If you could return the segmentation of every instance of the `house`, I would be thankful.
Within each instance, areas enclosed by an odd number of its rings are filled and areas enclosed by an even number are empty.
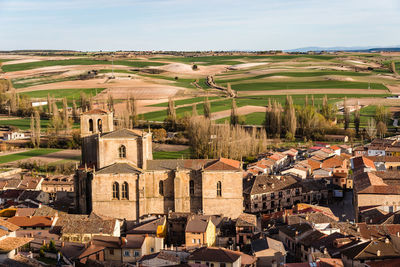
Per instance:
[[[21,132],[11,131],[4,133],[3,136],[3,140],[7,141],[12,140],[16,140],[23,139],[25,138],[25,134]]]
[[[356,157],[364,156],[368,156],[368,148],[363,146],[359,146],[353,149],[353,155]]]
[[[289,208],[294,204],[301,201],[301,196],[302,192],[301,185],[297,183],[296,179],[289,175],[281,176],[273,176],[259,175],[248,181],[244,188],[244,195],[245,211],[249,213],[264,212],[271,212],[285,208]]]
[[[186,247],[207,246],[212,246],[215,244],[216,236],[216,227],[213,223],[210,216],[198,216],[192,215],[189,219],[186,226],[185,233],[185,241]]]
[[[386,212],[394,212],[400,210],[400,172],[364,172],[354,176],[354,187],[353,191],[354,197],[354,205],[356,217],[356,220],[359,221],[359,215],[361,210],[366,207],[376,207]]]
[[[59,234],[61,236],[61,240],[67,242],[72,242],[85,243],[89,242],[95,236],[105,236],[120,237],[120,226],[121,222],[117,219],[109,218],[103,218],[93,213],[90,215],[64,214],[59,216],[59,218],[54,226],[53,233]]]
[[[325,235],[321,232],[317,230],[313,230],[306,233],[302,236],[298,238],[297,242],[300,247],[299,252],[301,261],[308,261],[311,254],[313,253],[312,248],[312,244],[317,241]]]
[[[0,263],[3,262],[7,259],[13,258],[19,251],[21,247],[27,244],[33,240],[33,238],[21,237],[16,237],[16,232],[20,227],[6,220],[0,219]]]
[[[22,202],[29,201],[34,203],[38,205],[42,203],[44,204],[48,204],[50,200],[50,198],[49,194],[43,191],[26,190],[17,198],[17,202]]]
[[[56,223],[58,219],[58,217],[43,216],[16,216],[9,218],[7,221],[16,225],[25,230],[34,230],[38,229],[45,230],[50,230]]]
[[[352,155],[352,149],[353,151],[352,147],[344,144],[343,145],[339,145],[339,147],[341,150],[340,154],[347,154]]]
[[[386,147],[383,145],[374,145],[370,144],[372,145],[368,146],[368,156],[385,156],[386,154]]]
[[[355,245],[346,249],[341,252],[341,258],[345,266],[365,266],[365,261],[377,261],[389,259],[400,258],[400,252],[393,242],[388,238],[381,239],[377,239],[364,242]]]
[[[189,264],[202,264],[208,266],[221,267],[225,267],[256,266],[256,258],[243,253],[222,248],[207,247],[203,247],[198,249],[191,253],[187,260]]]
[[[289,174],[300,178],[303,179],[307,178],[310,174],[311,172],[311,168],[308,168],[302,165],[298,164],[295,165],[295,166],[286,170],[282,171],[281,172],[282,175]]]
[[[73,176],[65,175],[61,176],[52,176],[46,177],[42,183],[42,190],[50,194],[50,198],[54,201],[56,198],[56,193],[61,191],[62,192],[74,192],[74,183]]]
[[[132,226],[132,227],[127,226],[125,227],[130,228],[126,230],[127,235],[128,234],[146,234],[154,236],[161,238],[165,238],[166,236],[166,231],[167,227],[166,223],[167,221],[165,216],[160,217],[162,218],[157,218],[150,221],[146,221],[137,225]]]
[[[94,259],[101,261],[108,262],[112,264],[125,263],[134,263],[144,255],[147,255],[152,253],[159,252],[161,248],[154,237],[150,237],[145,235],[127,235],[126,237],[104,236],[94,236],[88,247],[77,258],[78,262],[85,263],[89,259]]]
[[[339,146],[335,145],[331,146],[330,145],[330,149],[332,149],[334,151],[335,155],[340,156],[342,150]]]
[[[177,265],[181,263],[181,258],[178,254],[178,252],[165,250],[161,251],[156,253],[145,255],[138,259],[137,263],[138,262],[139,266],[145,267],[162,266],[168,266]]]
[[[300,259],[301,252],[300,247],[298,243],[299,239],[308,233],[314,230],[313,229],[308,223],[300,223],[298,224],[279,226],[278,229],[278,238],[289,250],[289,254],[290,254],[294,257]]]
[[[318,179],[322,178],[331,177],[333,173],[332,169],[328,168],[319,168],[321,169],[317,169],[313,171],[313,175],[314,179]]]
[[[352,169],[354,174],[365,172],[377,171],[375,165],[373,161],[366,157],[355,157],[350,160]]]
[[[256,232],[257,228],[257,218],[256,216],[251,214],[243,213],[237,219],[235,224],[236,232],[236,243],[242,245],[246,244],[250,244],[251,240]]]
[[[251,251],[253,255],[257,258],[257,266],[272,266],[274,262],[278,267],[286,262],[286,255],[287,253],[282,242],[268,237],[264,239],[256,239],[251,242]]]

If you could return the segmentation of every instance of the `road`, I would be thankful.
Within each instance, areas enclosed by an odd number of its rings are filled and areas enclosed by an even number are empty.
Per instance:
[[[355,219],[355,217],[353,203],[352,198],[353,200],[353,192],[351,191],[346,191],[348,192],[344,192],[344,197],[341,201],[337,201],[329,204],[329,208],[331,209],[335,216],[339,217],[340,221],[346,221],[347,219],[351,221]]]

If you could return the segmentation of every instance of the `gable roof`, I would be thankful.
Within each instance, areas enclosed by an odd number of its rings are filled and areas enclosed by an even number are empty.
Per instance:
[[[256,215],[245,213],[241,213],[243,214],[240,214],[235,223],[236,227],[256,227],[257,225],[257,220]]]
[[[194,218],[190,218],[186,226],[185,232],[193,232],[202,233],[206,232],[209,222],[211,222],[211,218],[209,216],[208,218],[206,217],[194,216]]]
[[[288,236],[293,238],[298,235],[300,235],[313,229],[312,228],[308,223],[298,223],[300,224],[286,225],[278,227],[279,231],[280,231],[284,233]]]
[[[229,263],[233,263],[237,261],[241,256],[241,254],[235,252],[227,249],[221,248],[207,247],[203,247],[194,251],[188,258],[188,260],[197,260],[215,262]]]
[[[279,178],[274,176],[260,175],[259,175],[254,178],[252,185],[247,189],[251,195],[256,194],[260,194],[264,193],[273,192],[289,188],[301,187],[297,184],[297,180],[293,178],[293,177],[289,175],[282,176]]]
[[[126,128],[122,129],[121,129],[110,132],[105,133],[101,134],[101,138],[107,139],[110,138],[110,139],[115,138],[135,138],[140,137],[144,134],[148,134],[139,130],[129,129],[124,129]]]
[[[154,220],[135,227],[127,231],[128,234],[156,234],[157,232],[158,226],[160,226],[164,225],[166,221],[166,217],[164,215],[164,217],[157,219]]]
[[[23,216],[16,216],[9,218],[7,221],[11,223],[20,227],[49,227],[51,226],[53,222],[53,218],[52,217],[44,216],[33,216],[29,217]]]
[[[110,112],[111,111],[107,111],[103,109],[99,109],[100,108],[96,109],[93,109],[88,111],[82,114],[92,115],[93,113],[93,115],[96,114],[109,114]]]
[[[96,174],[106,174],[125,173],[136,173],[136,174],[144,172],[141,169],[134,166],[128,163],[114,163],[114,164],[104,167],[97,171],[96,170]]]
[[[240,166],[240,162],[233,160],[222,158],[218,159],[181,159],[159,160],[147,160],[147,170],[155,170],[153,171],[162,170],[175,170],[179,168],[189,170],[199,170],[204,169],[204,171],[239,171],[241,170]]]

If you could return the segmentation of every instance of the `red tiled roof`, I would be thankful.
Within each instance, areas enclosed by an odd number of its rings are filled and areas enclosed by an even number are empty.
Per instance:
[[[335,145],[334,145],[330,147],[331,149],[336,150],[340,150],[340,147],[339,147]]]
[[[33,216],[29,217],[25,216],[16,216],[9,218],[7,221],[16,225],[20,227],[49,227],[51,226],[53,222],[52,217],[44,216]]]

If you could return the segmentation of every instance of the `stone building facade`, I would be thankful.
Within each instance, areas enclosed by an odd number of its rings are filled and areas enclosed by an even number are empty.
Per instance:
[[[137,130],[123,129],[114,131],[111,123],[112,113],[102,110],[93,110],[82,115],[81,121],[82,147],[82,165],[75,173],[76,202],[80,213],[87,213],[94,212],[99,215],[103,215],[121,219],[135,220],[149,214],[165,214],[169,212],[199,212],[205,214],[222,214],[228,217],[236,218],[243,210],[242,183],[242,169],[239,162],[223,158],[211,160],[196,159],[178,160],[152,160],[152,134]]]

